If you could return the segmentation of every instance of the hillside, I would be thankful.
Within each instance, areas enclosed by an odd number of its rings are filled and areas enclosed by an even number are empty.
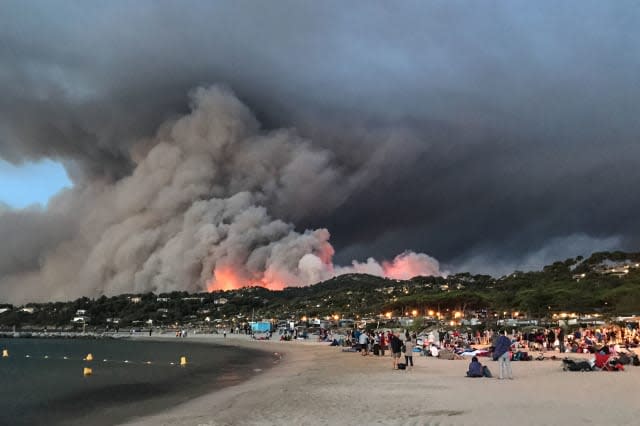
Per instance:
[[[463,312],[458,316],[517,316],[535,318],[553,318],[554,314],[570,312],[603,315],[626,315],[640,313],[640,253],[600,252],[585,258],[567,259],[544,267],[541,271],[529,272],[516,271],[507,276],[496,278],[485,275],[457,274],[446,277],[417,277],[404,281],[387,279],[363,274],[342,275],[307,287],[291,287],[278,292],[259,287],[251,287],[223,292],[192,294],[177,292],[166,294],[123,295],[93,299],[83,298],[74,301],[38,304],[32,303],[24,306],[0,305],[0,327],[48,327],[53,328],[86,326],[104,328],[144,326],[149,323],[162,326],[185,323],[207,325],[218,323],[240,324],[252,319],[270,318],[298,320],[303,317],[384,318],[383,313],[395,317],[407,315],[437,317],[440,312],[440,319],[454,319],[453,312]]]

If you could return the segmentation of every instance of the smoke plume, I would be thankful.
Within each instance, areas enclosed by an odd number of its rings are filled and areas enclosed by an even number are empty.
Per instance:
[[[333,266],[334,251],[326,229],[297,231],[293,224],[276,217],[299,218],[317,210],[335,209],[349,193],[363,184],[361,175],[343,171],[327,150],[318,149],[289,129],[264,131],[247,107],[224,87],[198,88],[191,95],[191,113],[163,124],[153,138],[147,139],[132,148],[133,169],[130,175],[112,182],[104,179],[92,180],[59,194],[51,203],[48,211],[6,212],[0,215],[0,229],[4,235],[12,229],[25,229],[24,224],[16,225],[15,220],[28,221],[35,231],[22,241],[16,236],[3,236],[20,241],[15,253],[38,254],[38,258],[14,259],[0,263],[1,284],[9,298],[43,299],[181,290],[196,291],[237,288],[248,285],[262,285],[272,289],[309,284],[347,272],[363,272],[395,278],[406,278],[422,274],[439,274],[437,261],[423,254],[404,253],[390,262],[378,263],[372,259],[346,267]],[[50,236],[44,229],[57,229]]]

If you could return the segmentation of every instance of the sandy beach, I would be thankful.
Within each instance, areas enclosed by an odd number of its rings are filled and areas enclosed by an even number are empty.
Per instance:
[[[627,366],[625,372],[563,372],[560,361],[549,360],[512,363],[515,380],[469,379],[464,377],[468,362],[464,360],[449,361],[417,356],[413,370],[393,370],[390,357],[362,356],[356,353],[345,353],[339,348],[304,342],[271,342],[246,340],[246,336],[229,336],[224,343],[261,349],[279,354],[283,357],[273,368],[256,374],[253,379],[197,398],[147,417],[135,418],[124,424],[131,426],[179,425],[185,426],[238,425],[340,425],[363,424],[406,425],[470,425],[516,423],[520,425],[636,425],[640,418],[640,408],[637,401],[640,367]],[[193,340],[221,343],[221,337],[192,337]],[[498,364],[490,360],[482,358],[496,376]]]

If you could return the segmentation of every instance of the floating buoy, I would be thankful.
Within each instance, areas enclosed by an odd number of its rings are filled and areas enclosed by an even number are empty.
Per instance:
[[[9,353],[7,349],[3,349],[2,353],[2,357],[5,358],[9,357]]]
[[[170,365],[175,365],[175,363],[174,362],[170,362]]]
[[[151,365],[151,361],[147,361],[146,363],[147,365]]]
[[[30,358],[30,355],[25,355],[26,358]]]
[[[107,362],[108,360],[107,359],[103,359],[103,362]]]
[[[84,361],[92,361],[93,359],[93,357],[91,353],[89,353],[89,355],[88,353],[84,359]]]
[[[129,361],[128,360],[124,360],[124,363],[129,363]]]
[[[92,370],[91,368],[85,367],[83,370],[83,374],[84,376],[88,376],[92,375]]]
[[[69,358],[67,356],[63,356],[63,359],[66,360]]]
[[[183,366],[187,365],[187,358],[184,356],[183,355],[180,359],[180,365]]]
[[[45,354],[44,359],[48,359],[49,358],[47,354],[46,356]]]

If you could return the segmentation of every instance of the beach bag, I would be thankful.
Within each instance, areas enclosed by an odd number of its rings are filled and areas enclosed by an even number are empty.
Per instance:
[[[618,358],[618,362],[623,365],[628,365],[631,363],[631,359],[628,355],[624,354],[621,354]]]
[[[406,364],[402,363],[398,363],[397,366],[398,369],[401,370],[405,370],[406,368]]]
[[[493,377],[491,372],[489,368],[487,366],[483,366],[482,373],[483,371],[483,376],[488,378],[492,378]]]
[[[632,364],[635,366],[640,366],[640,359],[637,354],[632,357]]]
[[[591,365],[586,361],[578,361],[580,362],[576,362],[566,363],[566,368],[570,371],[592,371]]]

